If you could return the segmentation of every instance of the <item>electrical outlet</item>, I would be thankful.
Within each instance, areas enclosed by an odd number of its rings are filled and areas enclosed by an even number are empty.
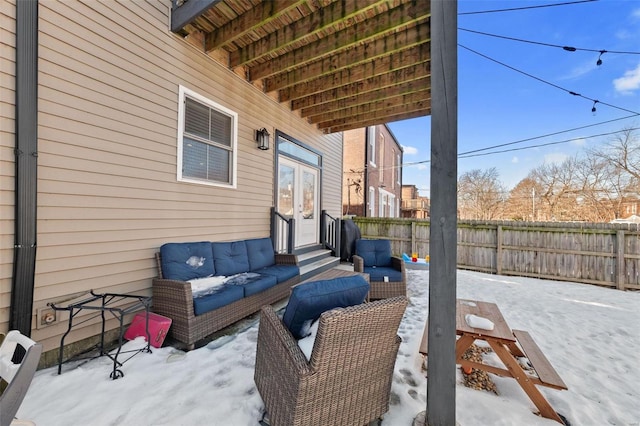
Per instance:
[[[57,313],[53,308],[49,307],[44,307],[37,310],[37,318],[38,328],[46,327],[56,323],[58,319]]]

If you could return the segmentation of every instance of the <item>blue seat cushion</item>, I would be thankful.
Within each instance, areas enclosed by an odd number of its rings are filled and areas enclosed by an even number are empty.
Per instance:
[[[259,273],[263,275],[271,275],[276,277],[279,284],[300,274],[298,265],[273,265],[252,271]]]
[[[234,242],[215,242],[211,243],[213,254],[216,275],[220,275],[229,276],[244,272],[250,271],[250,267],[247,254],[247,249],[245,241],[236,241]]]
[[[186,243],[169,243],[163,244],[160,248],[162,275],[166,279],[186,281],[198,278],[204,278],[215,274],[214,262],[212,250],[210,242],[188,242]]]
[[[314,281],[297,285],[293,288],[282,321],[296,339],[304,338],[305,325],[318,318],[324,312],[335,308],[352,306],[360,304],[364,301],[369,290],[369,284],[361,275],[356,275],[326,280]]]
[[[243,284],[238,286],[244,289],[244,296],[247,297],[261,292],[278,284],[276,276],[266,275],[260,275],[257,277],[248,278]]]
[[[251,271],[256,271],[265,267],[270,266],[275,264],[275,254],[272,242],[270,238],[260,238],[258,239],[250,239],[245,241],[247,249],[248,258]]]
[[[367,267],[373,266],[382,267],[391,266],[392,263],[391,259],[392,255],[391,250],[391,245],[389,240],[380,240],[358,239],[356,242],[356,247],[355,254],[363,258],[364,266]]]
[[[239,300],[243,299],[244,295],[244,290],[242,286],[230,285],[225,285],[214,293],[199,297],[193,298],[194,310],[195,315],[200,315],[218,308],[222,307]]]
[[[370,282],[380,282],[384,281],[384,277],[387,276],[390,282],[402,282],[402,272],[392,267],[365,267],[364,272],[370,274]]]

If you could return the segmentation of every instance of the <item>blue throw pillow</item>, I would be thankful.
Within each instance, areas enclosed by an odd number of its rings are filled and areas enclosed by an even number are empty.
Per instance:
[[[314,281],[294,286],[283,317],[283,322],[296,339],[305,337],[303,331],[305,324],[318,318],[324,312],[335,308],[352,306],[363,303],[369,290],[369,284],[366,279],[359,275],[337,278],[328,280]]]
[[[211,276],[215,274],[212,250],[210,242],[191,242],[189,243],[166,243],[160,247],[162,272],[163,278],[168,279],[184,281]]]
[[[360,239],[356,241],[356,250],[355,254],[363,258],[364,265],[365,267],[374,266],[391,266],[392,263],[391,258],[392,257],[390,240],[378,240]]]
[[[218,275],[228,276],[250,271],[250,267],[247,254],[247,249],[244,241],[236,241],[234,242],[217,242],[211,243],[213,252],[214,262],[215,268]]]
[[[267,238],[253,239],[245,240],[251,272],[265,267],[275,265],[275,254],[271,238]]]

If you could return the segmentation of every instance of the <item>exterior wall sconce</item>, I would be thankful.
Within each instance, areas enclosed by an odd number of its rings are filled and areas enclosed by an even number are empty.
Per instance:
[[[261,150],[268,150],[269,148],[269,139],[270,135],[266,129],[267,128],[261,128],[263,129],[256,130],[256,136],[255,136],[258,147]]]

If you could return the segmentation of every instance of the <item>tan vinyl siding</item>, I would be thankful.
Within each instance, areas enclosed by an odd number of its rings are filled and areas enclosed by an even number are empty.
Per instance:
[[[0,333],[7,333],[9,325],[9,309],[11,301],[11,293],[13,265],[14,229],[14,208],[15,168],[14,156],[15,140],[15,111],[14,107],[15,85],[15,0],[8,0],[0,3]]]
[[[269,209],[273,204],[274,149],[259,151],[254,141],[254,130],[265,126],[273,136],[278,129],[323,153],[323,208],[336,217],[341,210],[342,134],[324,135],[315,128],[269,97],[168,30],[170,0],[147,2],[39,2],[39,71],[38,243],[33,325],[35,329],[37,309],[85,291],[150,294],[151,279],[156,275],[153,255],[164,242],[240,239],[269,236]],[[179,84],[238,113],[237,189],[183,183],[176,181],[178,102]],[[12,149],[13,105],[5,103],[5,92],[12,93],[11,72],[4,59],[13,60],[13,50],[4,44],[13,40],[2,25],[2,93],[1,200],[0,332],[7,328],[13,240],[13,172]],[[33,330],[32,337],[45,344],[45,350],[56,349],[66,328],[65,316],[59,316],[58,324]],[[73,332],[65,343],[70,343],[99,333],[98,325],[88,325]],[[2,21],[12,21],[15,7],[4,5]]]

